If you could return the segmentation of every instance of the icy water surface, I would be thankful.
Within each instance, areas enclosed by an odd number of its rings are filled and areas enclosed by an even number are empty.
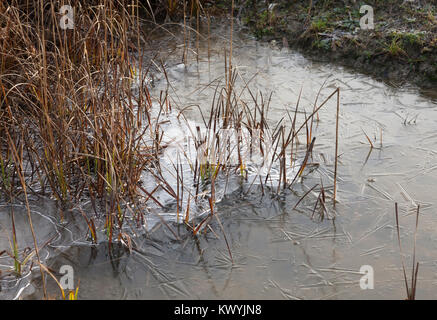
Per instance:
[[[233,40],[233,64],[238,70],[238,82],[241,87],[245,80],[254,94],[261,91],[265,100],[272,91],[269,119],[273,124],[282,118],[287,121],[286,109],[293,111],[302,87],[300,110],[310,113],[320,89],[319,104],[337,88],[341,87],[340,144],[338,202],[334,210],[330,196],[326,203],[331,219],[320,220],[313,211],[319,192],[317,187],[294,209],[301,196],[316,184],[322,184],[331,196],[333,185],[336,100],[331,101],[319,112],[319,121],[314,123],[315,145],[310,173],[291,190],[275,197],[254,187],[249,194],[243,194],[238,188],[223,198],[217,208],[232,254],[231,260],[219,223],[213,220],[206,233],[194,238],[183,226],[174,226],[176,234],[171,233],[163,224],[157,224],[148,237],[140,236],[134,239],[136,250],[130,253],[124,248],[115,246],[110,252],[105,242],[91,247],[85,240],[86,229],[79,224],[63,226],[51,220],[55,206],[49,203],[33,208],[42,242],[51,239],[54,244],[43,251],[48,257],[49,265],[54,271],[66,264],[74,266],[76,282],[80,278],[79,299],[357,299],[404,299],[405,294],[394,214],[394,203],[399,202],[402,245],[407,268],[411,267],[416,206],[421,205],[416,257],[420,263],[417,298],[428,299],[437,297],[437,97],[432,90],[425,95],[415,88],[395,88],[367,77],[336,66],[307,60],[302,55],[277,45],[260,43],[241,32],[235,32]],[[183,50],[183,36],[155,38],[166,66],[169,83],[160,75],[155,80],[154,96],[168,89],[174,110],[197,104],[207,114],[216,87],[224,74],[224,50],[229,47],[229,28],[218,25],[213,28],[211,40],[199,39],[199,63],[197,63],[195,41],[191,43],[187,65],[180,63]],[[2,285],[1,298],[13,298],[20,292],[23,298],[41,298],[37,273],[31,283]],[[0,207],[0,245],[9,249],[7,232],[10,221],[10,208],[5,204]],[[375,282],[373,290],[360,290],[360,268],[363,264],[373,267]],[[201,121],[200,113],[193,108],[185,113],[192,122]],[[49,290],[57,295],[55,284],[49,281]],[[25,209],[16,207],[16,216],[25,214]],[[31,238],[26,240],[26,246],[32,247]],[[366,134],[373,144],[371,149]]]

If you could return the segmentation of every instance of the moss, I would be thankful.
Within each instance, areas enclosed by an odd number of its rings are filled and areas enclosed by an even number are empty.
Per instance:
[[[259,39],[264,38],[262,37],[273,35],[274,33],[274,29],[271,27],[267,27],[262,29],[257,29],[255,32],[255,36]]]
[[[392,32],[392,37],[395,38],[399,39],[406,45],[415,45],[419,46],[423,45],[423,33],[402,32]]]
[[[402,47],[402,42],[399,36],[396,35],[392,40],[391,42],[386,44],[383,50],[383,51],[387,53],[393,57],[397,57],[402,55],[406,55],[406,53],[404,49]]]
[[[325,18],[321,17],[316,17],[312,22],[311,26],[311,30],[315,32],[324,32],[328,28],[328,24]]]
[[[331,46],[331,39],[326,39],[320,40],[316,39],[318,40],[314,40],[313,44],[313,48],[314,47],[321,50],[326,51],[330,50]]]
[[[256,25],[255,34],[258,38],[261,38],[265,36],[271,35],[275,32],[273,26],[276,22],[276,17],[274,13],[268,10],[265,10],[257,15],[256,21]]]
[[[372,58],[373,54],[373,52],[369,50],[364,50],[362,54],[362,55],[365,59],[370,60]]]

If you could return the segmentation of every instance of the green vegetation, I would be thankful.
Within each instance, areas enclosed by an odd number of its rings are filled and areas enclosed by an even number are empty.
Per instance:
[[[262,38],[263,36],[267,36],[273,34],[273,26],[272,26],[276,19],[275,14],[269,11],[270,10],[265,10],[265,11],[259,14],[257,18],[257,29],[255,34],[258,38]]]
[[[390,43],[385,45],[384,52],[386,52],[392,56],[396,56],[395,57],[403,55],[405,56],[407,55],[403,48],[402,47],[402,43],[399,37],[400,36],[395,36]]]
[[[315,40],[313,44],[314,47],[320,49],[325,50],[329,50],[331,46],[331,40],[329,39],[325,39],[321,40]]]
[[[317,18],[313,19],[311,26],[311,30],[315,32],[324,32],[328,28],[328,24],[326,18],[320,17],[315,17]]]

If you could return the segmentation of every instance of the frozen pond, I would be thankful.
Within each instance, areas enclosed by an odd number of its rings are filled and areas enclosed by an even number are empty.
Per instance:
[[[402,245],[408,271],[411,267],[416,206],[421,205],[416,256],[420,263],[417,299],[433,299],[437,293],[437,96],[425,95],[415,88],[395,88],[366,76],[335,66],[308,60],[299,54],[276,44],[259,43],[241,31],[233,34],[233,65],[237,68],[240,87],[246,81],[253,93],[262,92],[265,98],[272,92],[269,119],[273,124],[283,118],[287,122],[286,110],[294,110],[302,87],[299,118],[312,112],[316,96],[320,90],[319,104],[339,86],[341,90],[338,202],[334,210],[330,196],[327,206],[331,219],[320,220],[313,212],[320,188],[314,188],[294,210],[295,205],[312,186],[322,183],[329,196],[332,192],[335,151],[335,99],[322,108],[313,129],[316,140],[311,161],[311,172],[289,190],[274,198],[256,186],[247,194],[236,188],[226,194],[217,206],[233,258],[232,262],[217,221],[211,221],[211,230],[194,237],[182,225],[174,226],[176,234],[171,233],[163,224],[157,224],[149,235],[133,238],[137,249],[131,253],[116,246],[110,254],[105,241],[93,247],[84,239],[87,228],[57,225],[51,218],[54,205],[35,205],[36,227],[45,240],[52,239],[54,244],[46,248],[50,268],[57,270],[64,264],[73,265],[76,279],[80,279],[79,299],[360,299],[405,299],[405,291],[395,223],[394,204],[399,202]],[[229,29],[218,24],[212,28],[210,41],[199,38],[199,63],[196,58],[197,49],[195,39],[191,44],[186,65],[180,63],[183,50],[183,36],[177,28],[178,35],[156,38],[153,51],[162,48],[160,55],[166,63],[167,79],[162,75],[155,79],[154,96],[167,89],[175,110],[186,109],[185,115],[193,122],[202,122],[197,106],[207,114],[218,82],[223,81],[225,61],[224,52],[229,46]],[[3,203],[0,207],[0,250],[9,249],[7,233],[11,206]],[[375,283],[373,290],[362,290],[359,285],[360,269],[365,264],[374,269]],[[23,292],[25,298],[41,298],[36,271],[36,279]],[[3,283],[0,298],[14,298],[19,290],[20,284],[9,290]],[[17,221],[25,219],[25,209],[18,207],[15,213]],[[50,292],[58,292],[53,281],[49,282]],[[33,243],[20,231],[28,247]],[[0,264],[7,259],[1,256]],[[372,149],[367,138],[372,141]]]

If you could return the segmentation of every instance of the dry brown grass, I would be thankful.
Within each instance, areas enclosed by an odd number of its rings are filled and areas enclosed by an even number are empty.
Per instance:
[[[120,211],[121,199],[136,199],[141,170],[150,162],[157,150],[142,140],[146,132],[152,131],[149,115],[151,101],[144,72],[138,66],[141,62],[141,38],[136,7],[130,7],[131,1],[74,1],[75,19],[75,29],[61,30],[59,23],[59,1],[37,1],[13,0],[9,6],[0,6],[0,23],[2,35],[0,39],[0,154],[1,190],[13,198],[27,191],[38,192],[52,195],[61,202],[74,202],[83,197],[104,199],[108,210],[108,233],[112,235],[112,228],[121,218]],[[133,96],[132,87],[135,77],[140,79],[140,95]],[[16,177],[21,175],[25,187],[17,188]],[[140,55],[139,61],[133,58],[133,54]]]

